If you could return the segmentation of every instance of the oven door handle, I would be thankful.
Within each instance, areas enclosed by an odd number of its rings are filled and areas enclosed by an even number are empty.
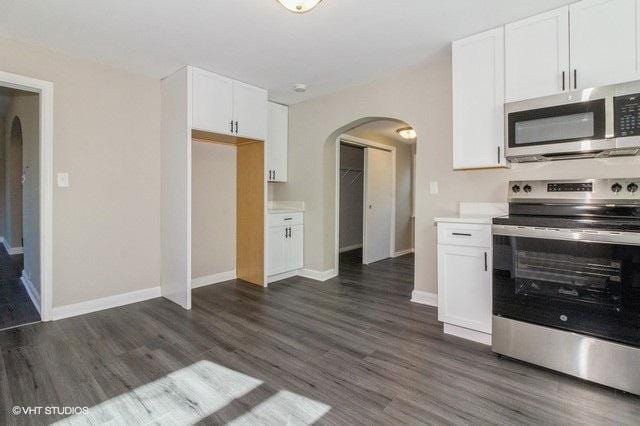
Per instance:
[[[605,231],[572,229],[531,227],[493,224],[492,229],[493,235],[520,237],[529,238],[548,239],[568,241],[586,242],[612,244],[627,245],[635,245],[640,246],[640,232],[627,232]]]

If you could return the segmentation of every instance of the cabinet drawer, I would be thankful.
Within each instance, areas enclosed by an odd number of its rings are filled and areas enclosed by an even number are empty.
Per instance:
[[[279,214],[269,214],[268,223],[270,227],[274,227],[294,225],[303,225],[303,213],[297,213],[283,214],[277,213]]]
[[[460,223],[438,223],[438,244],[458,245],[462,246],[483,247],[491,247],[491,225],[466,224]]]

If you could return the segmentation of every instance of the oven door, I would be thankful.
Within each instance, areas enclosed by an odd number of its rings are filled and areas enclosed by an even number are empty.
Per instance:
[[[634,346],[640,347],[640,244],[640,233],[626,233],[582,232],[574,230],[558,230],[499,225],[494,225],[493,236],[493,311],[494,315],[579,333]]]
[[[579,102],[562,104],[532,109],[524,109],[507,113],[507,156],[530,155],[547,155],[599,151],[614,147],[615,141],[606,141],[607,135],[607,124],[606,103],[604,98]]]

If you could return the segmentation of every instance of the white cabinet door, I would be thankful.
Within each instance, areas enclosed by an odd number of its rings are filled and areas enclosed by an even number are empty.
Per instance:
[[[572,89],[588,88],[640,79],[639,67],[638,12],[639,0],[585,0],[570,5],[570,30],[571,50],[570,54]]]
[[[286,182],[288,178],[287,172],[288,140],[288,107],[277,103],[269,102],[268,107],[268,131],[266,144],[267,148],[267,180],[275,182]]]
[[[285,251],[286,247],[285,240],[285,227],[281,226],[276,227],[268,227],[268,252],[267,275],[272,275],[282,273],[287,270],[287,263]]]
[[[505,26],[505,96],[507,102],[533,98],[555,94],[569,89],[569,7],[563,7],[558,9],[509,24]]]
[[[487,248],[443,245],[439,243],[438,248],[438,320],[444,322],[486,333],[491,333],[492,310],[491,271],[491,250]]]
[[[250,139],[265,140],[267,135],[267,92],[263,89],[258,88],[241,82],[233,81],[233,92],[234,130],[236,135]]]
[[[285,242],[286,247],[285,251],[287,260],[287,271],[291,271],[303,268],[303,253],[304,249],[303,244],[303,236],[304,230],[302,225],[294,225],[289,227],[289,236]]]
[[[222,134],[232,134],[231,124],[233,117],[233,80],[200,69],[194,68],[192,72],[192,128]]]
[[[463,169],[497,167],[506,167],[504,152],[504,32],[501,27],[453,43],[452,48],[453,82],[453,169]]]

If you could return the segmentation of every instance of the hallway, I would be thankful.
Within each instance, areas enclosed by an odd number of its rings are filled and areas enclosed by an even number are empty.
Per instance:
[[[4,248],[0,247],[0,330],[40,321],[40,317],[20,279],[21,274],[23,267],[23,255],[16,255],[10,256]]]

